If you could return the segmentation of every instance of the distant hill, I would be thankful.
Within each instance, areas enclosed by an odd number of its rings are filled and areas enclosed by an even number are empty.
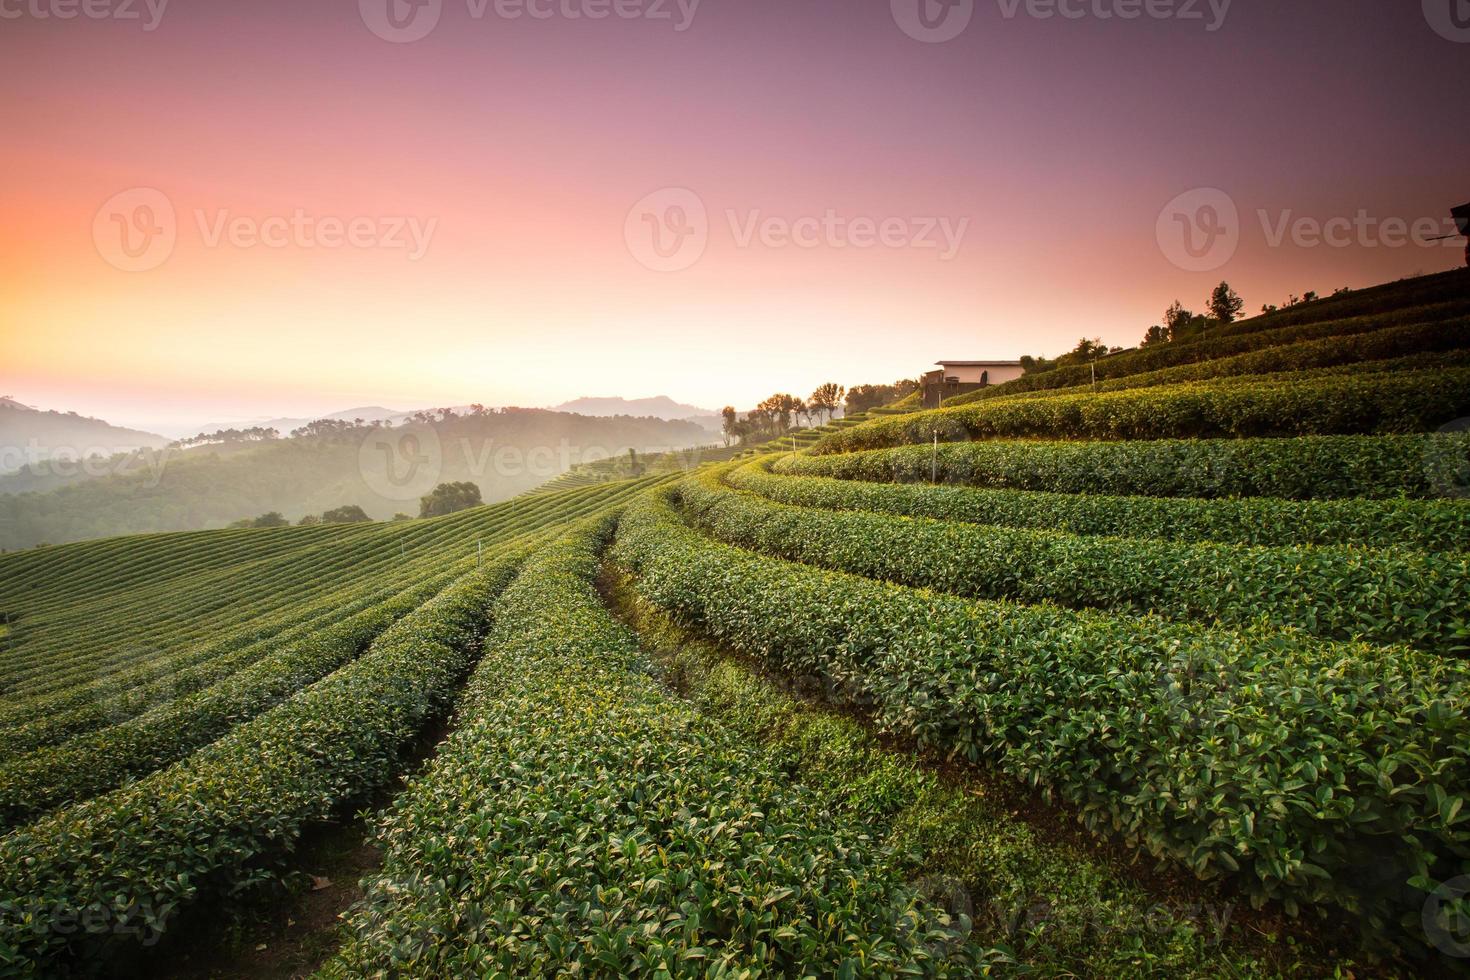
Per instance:
[[[555,406],[552,410],[602,417],[621,415],[677,420],[700,416],[718,416],[718,411],[676,402],[665,395],[647,398],[629,399],[618,397],[583,397]]]
[[[451,413],[430,424],[355,427],[350,423],[316,423],[314,435],[257,442],[226,443],[119,457],[109,474],[71,480],[61,486],[33,492],[10,493],[19,477],[0,477],[0,548],[10,549],[130,533],[222,527],[236,520],[278,510],[290,520],[355,503],[376,519],[389,519],[400,511],[417,517],[420,498],[440,482],[471,481],[479,485],[486,503],[504,500],[545,483],[578,463],[625,455],[630,448],[645,453],[707,445],[709,434],[694,423],[647,418],[600,418],[535,409],[501,409],[469,414]]]
[[[318,419],[349,422],[359,419],[368,422],[390,422],[397,425],[407,418],[410,413],[377,406],[371,406],[345,410],[321,416],[295,418],[291,417],[261,418],[230,422],[211,422],[185,433],[186,437],[234,429],[238,430],[256,427],[275,429],[283,436]]]
[[[657,396],[648,398],[630,399],[619,397],[584,397],[555,406],[552,410],[568,412],[597,417],[627,416],[692,421],[708,432],[717,433],[721,431],[722,421],[717,411],[677,402],[666,396]]]
[[[74,412],[47,411],[27,406],[7,396],[0,398],[0,473],[12,473],[31,463],[53,458],[73,460],[109,456],[138,449],[158,449],[168,444],[168,439],[154,433],[114,426],[102,420],[79,415]]]

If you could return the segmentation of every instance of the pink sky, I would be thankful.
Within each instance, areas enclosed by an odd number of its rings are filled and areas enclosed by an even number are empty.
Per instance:
[[[668,396],[715,408],[830,380],[851,384],[918,374],[936,359],[1058,354],[1084,335],[1132,346],[1175,297],[1198,309],[1216,281],[1230,279],[1253,310],[1306,290],[1356,286],[1459,265],[1460,249],[1377,241],[1395,220],[1437,219],[1469,196],[1468,45],[1437,34],[1418,4],[1359,0],[1237,1],[1217,31],[1198,21],[1098,18],[1115,0],[1091,0],[1082,19],[1006,17],[1010,2],[977,0],[969,29],[942,45],[913,40],[887,2],[703,0],[684,31],[673,0],[670,19],[565,17],[599,0],[564,0],[549,19],[475,17],[466,0],[444,0],[437,27],[416,43],[390,43],[373,34],[355,2],[226,4],[217,0],[172,0],[152,31],[136,20],[49,17],[58,0],[0,0],[1,157],[7,179],[0,191],[0,395],[147,427],[329,411],[360,405],[550,404],[581,395]],[[1240,213],[1234,257],[1204,272],[1178,268],[1155,232],[1164,205],[1192,188],[1224,189]],[[691,266],[666,273],[646,267],[647,248],[625,233],[634,204],[666,187],[692,190],[706,213],[707,248]],[[132,188],[152,188],[174,209],[175,247],[160,265],[131,273],[108,263],[113,228],[103,203]],[[221,221],[244,218],[247,229],[297,214],[371,227],[366,247],[330,246],[291,231],[280,248],[212,234]],[[888,224],[893,240],[862,249],[823,229],[812,248],[778,243],[780,224],[742,243],[741,230],[766,219],[820,225],[828,215]],[[1344,247],[1271,241],[1260,220],[1354,218],[1367,214]],[[433,232],[396,248],[395,222]],[[938,230],[964,230],[951,257]]]

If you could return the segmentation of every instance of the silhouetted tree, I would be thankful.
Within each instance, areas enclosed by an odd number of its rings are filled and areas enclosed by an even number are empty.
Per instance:
[[[842,402],[845,394],[844,387],[835,383],[829,382],[821,385],[815,389],[808,400],[811,409],[817,414],[819,423],[824,413],[828,422],[837,408]]]
[[[1221,324],[1229,324],[1234,322],[1244,308],[1244,301],[1227,282],[1222,281],[1212,293],[1209,304],[1210,315]]]
[[[367,522],[372,520],[359,505],[345,505],[340,507],[325,511],[321,516],[321,522],[326,524]]]
[[[739,427],[740,423],[737,411],[733,406],[725,406],[721,411],[722,421],[722,429],[725,445],[730,446],[732,442],[740,439]]]
[[[441,516],[481,505],[482,499],[480,488],[474,483],[469,481],[441,483],[428,494],[421,498],[420,518]]]

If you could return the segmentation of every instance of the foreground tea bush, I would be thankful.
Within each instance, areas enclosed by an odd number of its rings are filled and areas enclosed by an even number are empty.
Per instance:
[[[940,485],[889,484],[817,477],[777,476],[769,471],[774,460],[768,457],[730,471],[724,478],[730,485],[788,505],[836,510],[855,510],[1010,527],[1044,529],[1068,533],[1200,542],[1213,541],[1259,546],[1340,545],[1445,552],[1470,550],[1470,501],[1352,500],[1298,501],[1276,498],[1206,499],[1053,493],[1044,491],[998,490]]]
[[[1294,384],[1282,381],[1224,386],[1196,383],[1096,394],[1089,392],[1044,399],[999,400],[880,419],[824,436],[813,450],[817,455],[929,442],[937,431],[941,441],[1008,438],[1095,439],[1099,440],[1312,435],[1317,434],[1378,434],[1422,432],[1470,414],[1470,369],[1321,378]]]
[[[1273,976],[1277,970],[1240,952],[1235,941],[1246,934],[1238,922],[1236,898],[1212,895],[1166,896],[1144,891],[1084,849],[1061,842],[1016,815],[1024,791],[950,773],[947,779],[906,750],[886,746],[858,720],[810,699],[821,687],[802,678],[772,677],[709,644],[639,598],[628,576],[616,573],[611,591],[620,615],[634,624],[644,649],[650,649],[665,681],[705,712],[774,756],[783,768],[837,812],[854,815],[879,832],[900,856],[906,874],[930,897],[967,912],[972,923],[971,943],[1007,948],[1020,971],[1037,970],[1043,976],[1197,978]],[[1284,974],[1302,957],[1302,952],[1279,948]]]
[[[1117,832],[1154,855],[1178,861],[1202,877],[1229,876],[1255,900],[1336,904],[1407,944],[1422,942],[1421,908],[1436,883],[1470,871],[1470,821],[1461,794],[1470,777],[1467,671],[1459,663],[1400,649],[1323,643],[1297,635],[1208,631],[1158,620],[966,600],[798,566],[710,542],[681,524],[662,494],[630,505],[612,556],[637,576],[640,594],[682,623],[789,673],[820,676],[868,708],[880,726],[962,759],[988,762],[1076,808],[1080,820],[1097,832]]]
[[[0,829],[6,829],[64,804],[86,799],[178,760],[350,661],[391,625],[433,597],[453,576],[441,572],[428,580],[321,631],[240,672],[216,686],[177,700],[131,720],[22,757],[0,767]]]
[[[1242,627],[1258,624],[1293,627],[1327,638],[1411,644],[1430,653],[1470,652],[1459,634],[1470,626],[1470,557],[1338,548],[1253,548],[1230,545],[1102,537],[780,505],[723,485],[717,470],[680,483],[679,494],[693,520],[722,541],[789,559],[873,578],[971,596],[1136,612]]]
[[[894,882],[888,854],[851,823],[834,818],[808,792],[789,786],[768,759],[674,699],[648,675],[635,641],[608,613],[592,585],[606,521],[581,527],[534,557],[497,605],[495,627],[459,711],[457,728],[426,775],[405,792],[379,837],[386,850],[384,867],[349,920],[350,938],[327,975],[481,976],[584,975],[613,976],[883,976],[941,974],[971,958],[943,919]]]
[[[1375,437],[1353,436],[1278,439],[1148,440],[1113,442],[1054,442],[1004,441],[912,446],[836,455],[783,457],[773,468],[780,474],[887,482],[938,482],[995,488],[1044,491],[1073,494],[1105,494],[1203,498],[1270,497],[1304,500],[1358,498],[1433,498],[1470,496],[1470,433]]]
[[[381,785],[394,774],[402,750],[428,719],[445,709],[458,682],[474,658],[493,598],[512,577],[521,557],[513,551],[480,570],[471,569],[454,585],[383,633],[364,656],[177,765],[123,789],[49,816],[0,840],[0,970],[13,975],[51,976],[84,957],[105,955],[111,944],[156,938],[180,909],[207,894],[226,894],[252,880],[254,862],[289,847],[307,824],[331,817],[344,804]]]

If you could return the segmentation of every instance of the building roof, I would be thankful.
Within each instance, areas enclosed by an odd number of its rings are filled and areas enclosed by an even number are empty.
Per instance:
[[[965,367],[990,367],[1021,366],[1021,362],[1016,360],[942,360],[934,363],[940,366],[948,367],[952,366]]]

